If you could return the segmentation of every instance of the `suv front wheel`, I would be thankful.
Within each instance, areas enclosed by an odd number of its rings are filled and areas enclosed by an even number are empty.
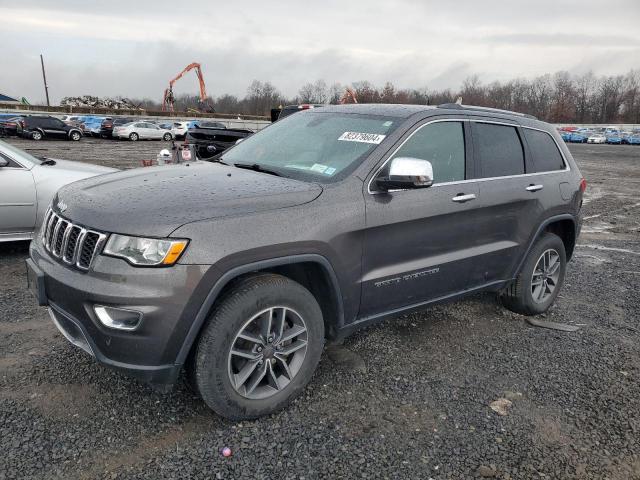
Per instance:
[[[310,380],[320,359],[324,342],[324,326],[322,312],[313,295],[301,285],[283,276],[272,274],[260,274],[242,279],[231,288],[214,309],[199,339],[191,366],[191,379],[206,404],[217,413],[232,420],[250,419],[269,414],[283,408],[300,393]]]
[[[566,268],[566,254],[564,244],[561,238],[554,234],[547,232],[537,240],[527,257],[521,270],[516,279],[501,295],[501,300],[504,306],[510,310],[523,315],[534,315],[543,313],[548,310],[555,300],[563,284]]]

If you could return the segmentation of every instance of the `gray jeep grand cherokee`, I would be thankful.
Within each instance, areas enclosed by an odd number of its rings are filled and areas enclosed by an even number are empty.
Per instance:
[[[528,316],[545,312],[558,295],[580,228],[580,213],[585,183],[571,155],[552,126],[518,113],[449,104],[440,106],[360,105],[331,106],[301,112],[275,123],[209,162],[130,170],[76,182],[58,191],[27,259],[30,287],[66,338],[102,363],[156,384],[174,384],[182,368],[206,403],[219,414],[232,419],[252,418],[281,409],[307,385],[320,359],[325,338],[335,339],[381,319],[479,291],[496,292],[505,307]]]

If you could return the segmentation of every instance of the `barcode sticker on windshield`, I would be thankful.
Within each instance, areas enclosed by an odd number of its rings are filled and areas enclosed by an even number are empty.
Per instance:
[[[346,141],[359,142],[363,143],[380,144],[387,135],[374,134],[370,133],[348,132],[344,132],[337,140]]]

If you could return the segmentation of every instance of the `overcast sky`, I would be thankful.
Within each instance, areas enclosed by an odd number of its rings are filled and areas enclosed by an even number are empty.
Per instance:
[[[390,80],[398,87],[456,88],[470,74],[478,73],[483,81],[528,77],[565,69],[573,73],[619,74],[640,66],[640,0],[575,1],[571,0],[476,0],[436,1],[420,0],[284,1],[245,0],[237,2],[116,0],[102,1],[81,0],[29,1],[0,0],[0,93],[26,97],[34,103],[44,99],[38,54],[44,53],[51,98],[56,104],[63,96],[89,94],[101,96],[148,97],[159,101],[169,80],[191,61],[201,62],[209,94],[217,96],[225,92],[243,96],[252,79],[270,81],[286,95],[294,96],[302,83],[323,79],[329,84],[368,80],[379,86]],[[195,75],[177,82],[176,93],[197,93]]]

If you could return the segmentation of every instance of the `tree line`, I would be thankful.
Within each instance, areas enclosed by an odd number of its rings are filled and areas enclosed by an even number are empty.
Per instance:
[[[379,88],[367,81],[358,81],[346,86],[336,82],[330,85],[321,80],[304,84],[293,98],[285,96],[271,82],[255,80],[250,84],[244,97],[226,94],[207,99],[221,113],[268,116],[272,108],[299,103],[338,104],[347,86],[355,91],[359,103],[389,103],[435,105],[454,102],[461,96],[463,104],[483,106],[522,112],[553,123],[640,123],[640,70],[631,70],[626,75],[597,76],[590,72],[582,75],[573,75],[564,71],[539,76],[532,79],[516,79],[483,83],[478,75],[469,76],[458,89],[398,89],[389,81]],[[176,110],[186,111],[199,108],[199,98],[194,95],[178,95],[176,99]],[[148,109],[159,109],[160,104],[149,100],[137,100],[139,104]]]

